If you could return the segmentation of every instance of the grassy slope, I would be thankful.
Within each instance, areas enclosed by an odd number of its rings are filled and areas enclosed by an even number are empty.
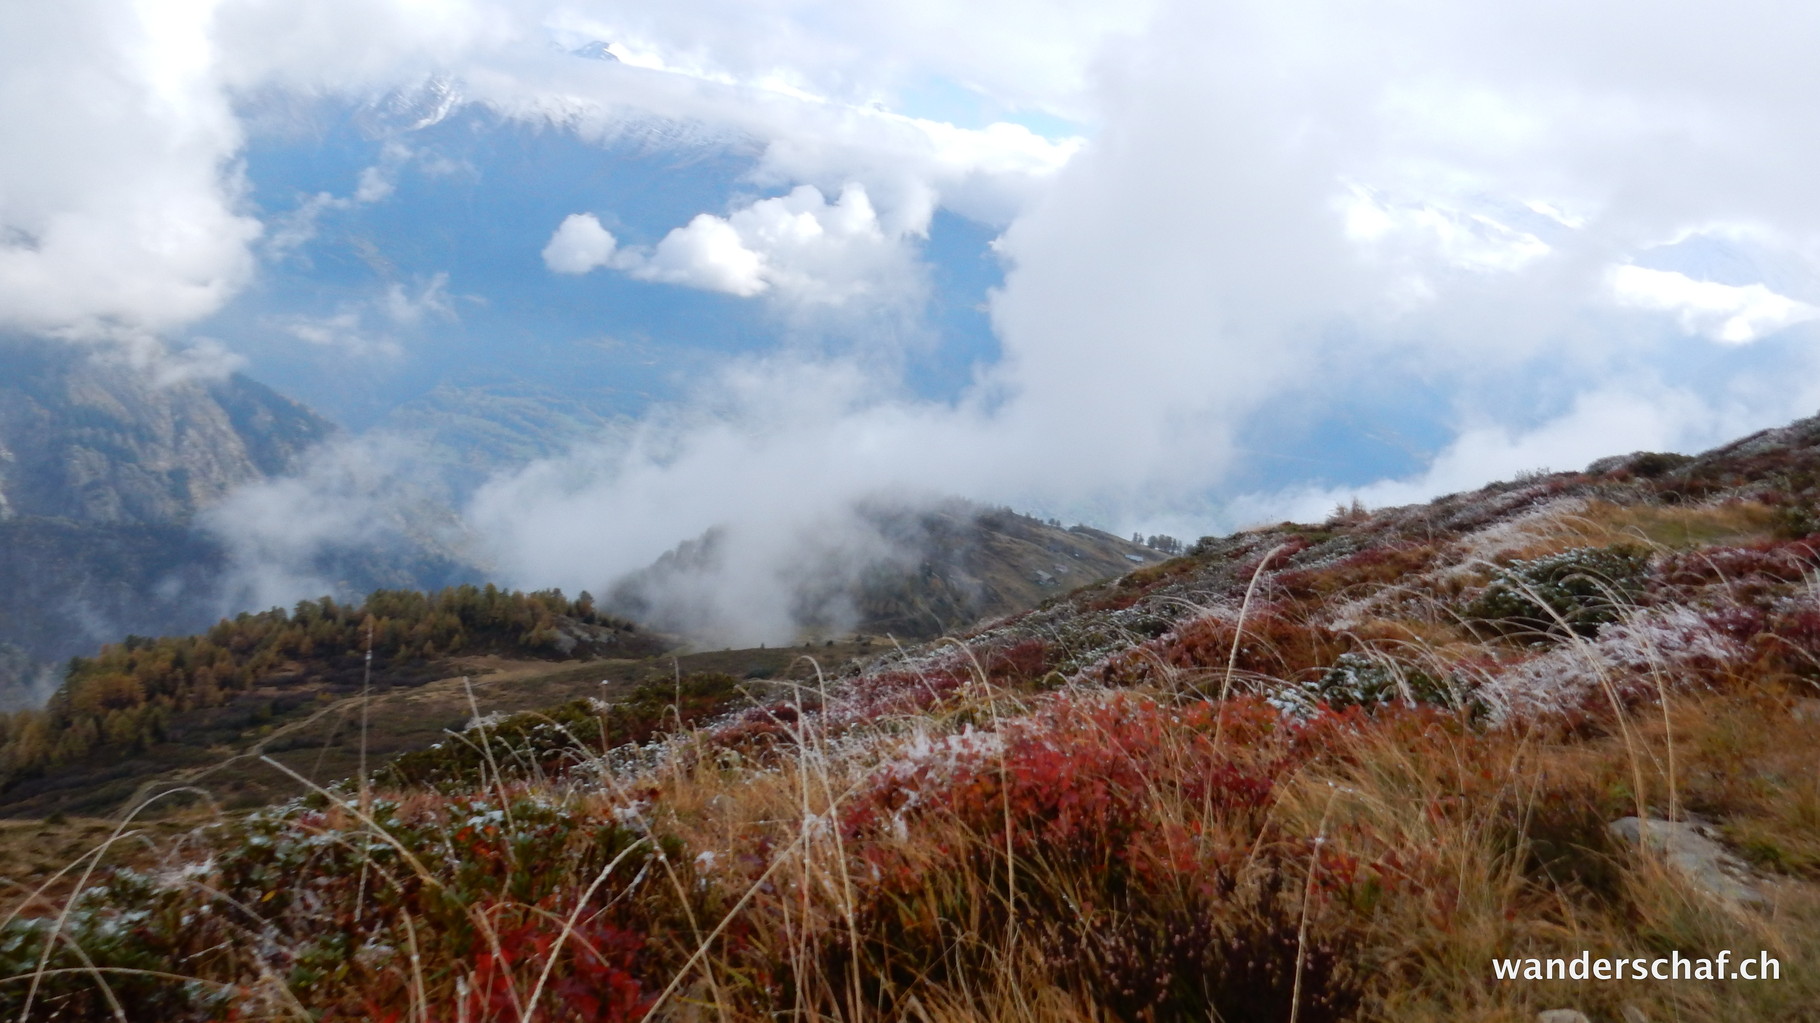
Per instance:
[[[1574,1005],[1598,1019],[1809,1020],[1820,991],[1820,775],[1811,753],[1819,740],[1820,604],[1813,530],[1820,424],[1809,422],[1695,460],[1640,459],[1508,484],[1422,506],[1205,540],[1191,556],[1082,591],[954,642],[911,651],[806,690],[774,687],[765,706],[677,707],[666,730],[661,686],[633,690],[638,718],[591,703],[501,722],[448,744],[436,786],[324,795],[198,831],[160,874],[121,873],[88,888],[60,924],[11,922],[0,951],[26,979],[0,987],[8,1011],[107,1019],[110,997],[156,1008],[157,1018],[404,1019],[911,1019],[1529,1020],[1540,1009]],[[1494,982],[1491,956],[1571,956],[1584,949],[1601,956],[1771,952],[1784,966],[1778,982]],[[1634,814],[1703,819],[1751,869],[1765,906],[1732,907],[1610,836],[1607,821]],[[168,971],[199,980],[189,985],[100,968]],[[1561,565],[1617,566],[1597,585]]]
[[[227,706],[192,712],[180,721],[184,741],[166,741],[125,757],[110,749],[0,793],[0,815],[23,820],[50,815],[116,815],[160,792],[181,787],[192,793],[184,798],[163,797],[156,812],[201,803],[239,812],[303,794],[302,784],[259,760],[266,755],[319,785],[355,775],[361,762],[363,702],[366,760],[374,767],[403,752],[422,749],[465,727],[475,716],[526,711],[584,697],[614,700],[641,684],[709,671],[753,678],[806,674],[803,649],[759,649],[584,661],[515,660],[496,656],[470,657],[403,667],[376,675],[369,699],[362,698],[358,668],[328,676],[314,672],[262,686]],[[816,657],[835,664],[871,650],[850,642],[814,648]]]

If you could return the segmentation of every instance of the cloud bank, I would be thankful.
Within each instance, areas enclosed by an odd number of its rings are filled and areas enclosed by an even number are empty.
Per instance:
[[[873,493],[955,493],[1145,531],[1324,513],[1334,500],[1409,501],[1541,464],[1564,467],[1627,447],[1686,448],[1813,411],[1820,197],[1811,186],[1820,13],[1773,4],[1358,5],[1326,0],[1200,4],[1022,3],[812,5],[806,2],[569,5],[561,2],[323,3],[220,0],[153,19],[149,8],[93,3],[1,14],[0,126],[45,154],[0,170],[0,322],[44,331],[167,330],[203,317],[255,277],[261,230],[275,256],[310,230],[307,210],[263,225],[241,192],[242,111],[276,95],[394,96],[400,124],[429,124],[463,102],[593,141],[753,154],[745,189],[636,245],[613,234],[613,197],[537,230],[549,273],[609,274],[766,305],[786,324],[774,349],[731,359],[630,431],[493,480],[466,511],[509,583],[598,588],[686,539],[721,526],[731,569],[716,619],[776,629],[769,607],[804,535],[838,539],[855,503]],[[925,243],[937,209],[992,227],[1005,280],[987,303],[998,349],[950,399],[919,399],[894,358],[893,317],[915,316],[932,287]],[[1297,473],[1331,439],[1410,425],[1418,408],[1439,437],[1387,479]],[[384,323],[438,315],[436,289],[420,285],[284,326],[302,344],[380,345]],[[385,203],[401,185],[383,159],[339,204]],[[1044,116],[1082,125],[1085,138],[1030,129]],[[1705,257],[1748,237],[1749,259]],[[836,344],[801,344],[809,321]],[[619,60],[574,57],[592,43]]]
[[[93,335],[124,327],[155,331],[183,325],[216,310],[250,277],[254,264],[247,248],[262,228],[237,202],[239,177],[230,164],[243,134],[217,76],[207,5],[124,5],[97,0],[73,0],[65,5],[8,4],[0,13],[0,129],[12,155],[0,164],[0,327],[36,331],[61,330]]]
[[[1014,216],[997,246],[1009,272],[990,309],[1004,354],[957,404],[908,401],[860,367],[756,360],[705,386],[692,415],[652,423],[634,444],[594,450],[496,482],[474,506],[475,521],[526,579],[603,579],[645,564],[681,536],[732,521],[759,551],[802,521],[824,521],[877,487],[947,489],[1031,506],[1085,511],[1120,524],[1201,522],[1207,530],[1285,516],[1318,518],[1354,495],[1376,504],[1419,500],[1527,469],[1576,467],[1615,450],[1696,448],[1811,410],[1817,394],[1786,375],[1815,368],[1804,340],[1783,342],[1772,360],[1734,362],[1702,380],[1668,382],[1676,362],[1708,344],[1711,353],[1797,328],[1813,307],[1761,284],[1725,284],[1631,265],[1634,254],[1728,224],[1774,224],[1770,259],[1805,267],[1820,231],[1812,198],[1800,189],[1785,127],[1808,120],[1788,75],[1808,76],[1768,6],[1718,23],[1691,8],[1636,20],[1559,5],[1534,22],[1479,5],[1452,13],[1310,4],[1166,5],[1147,32],[1105,43],[1093,65],[1093,138]],[[1243,438],[1254,423],[1343,405],[1385,380],[1414,381],[1437,398],[1453,434],[1414,474],[1378,481],[1285,483],[1242,495],[1220,489],[1248,457]],[[700,246],[698,286],[760,296],[759,251],[726,220],[710,217],[684,230]],[[1736,78],[1681,74],[1715,52],[1777,54]],[[783,422],[756,390],[792,410]],[[1371,413],[1398,420],[1394,397]]]

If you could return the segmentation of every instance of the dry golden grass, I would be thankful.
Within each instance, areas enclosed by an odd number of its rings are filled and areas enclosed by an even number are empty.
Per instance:
[[[1741,545],[1769,539],[1774,534],[1776,510],[1759,501],[1731,500],[1714,504],[1688,505],[1633,504],[1620,505],[1602,501],[1591,501],[1579,517],[1584,521],[1583,546],[1600,546],[1629,541],[1662,548],[1682,550],[1714,545]]]
[[[1149,831],[1195,833],[1197,848],[1251,856],[1289,836],[1317,836],[1337,854],[1396,864],[1401,887],[1377,905],[1353,951],[1375,976],[1364,1019],[1527,1020],[1539,1009],[1569,1004],[1614,1018],[1628,1004],[1654,1019],[1802,1019],[1796,1008],[1820,997],[1810,970],[1820,918],[1811,886],[1793,877],[1769,885],[1776,901],[1763,915],[1721,906],[1651,859],[1610,845],[1602,829],[1639,799],[1623,789],[1642,767],[1645,803],[1663,799],[1668,728],[1641,714],[1628,742],[1617,734],[1580,738],[1514,730],[1485,733],[1389,716],[1334,735],[1335,744],[1288,776],[1263,820],[1212,814],[1170,786],[1171,770],[1194,760],[1186,749],[1163,749],[1135,801]],[[773,877],[785,883],[751,903],[777,929],[771,940],[818,989],[789,1008],[812,1018],[1078,1020],[1106,1013],[1083,988],[1093,984],[1031,950],[1042,938],[1027,920],[1020,936],[1005,918],[1018,902],[1090,907],[1103,866],[1021,851],[1007,856],[977,820],[929,815],[890,846],[894,859],[920,868],[918,885],[895,896],[950,911],[950,958],[918,959],[908,981],[885,981],[892,964],[874,959],[860,982],[809,960],[827,938],[883,925],[877,915],[855,922],[870,883],[836,830],[817,831],[892,747],[887,740],[859,758],[843,758],[809,737],[801,756],[757,777],[697,771],[673,776],[661,802],[692,846],[734,848],[757,828],[792,843]],[[1777,726],[1740,734],[1737,723],[1777,704],[1771,694],[1737,692],[1676,696],[1667,715],[1683,751],[1683,798],[1742,827],[1763,820],[1800,835],[1796,812],[1739,779],[1814,769],[1788,752],[1812,747],[1811,727],[1783,716]],[[1500,984],[1489,973],[1492,957],[1657,954],[1676,948],[1688,955],[1762,948],[1782,957],[1788,971],[1782,984]],[[1562,850],[1587,862],[1538,866],[1532,862],[1532,825],[1554,843],[1577,826],[1584,848]],[[1236,761],[1260,763],[1279,750],[1257,743],[1230,751]],[[897,954],[912,955],[914,920],[895,919]],[[1215,927],[1238,927],[1258,907],[1240,899]],[[1291,896],[1308,877],[1279,857],[1266,869],[1291,873]],[[727,1018],[751,1018],[755,1005],[716,1004]],[[1704,784],[1715,756],[1725,759],[1724,785]],[[733,976],[740,966],[710,958],[700,968]],[[1317,928],[1332,904],[1306,904]],[[927,919],[928,935],[949,933]]]

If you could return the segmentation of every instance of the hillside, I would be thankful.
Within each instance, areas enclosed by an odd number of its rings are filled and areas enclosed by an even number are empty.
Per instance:
[[[1159,551],[1080,524],[1070,528],[1001,508],[991,508],[956,499],[932,502],[878,501],[862,502],[855,510],[860,535],[846,544],[801,544],[789,594],[791,617],[804,637],[849,633],[919,641],[966,630],[983,621],[1024,610],[1083,585],[1114,577],[1166,558]],[[712,531],[664,555],[654,565],[617,583],[607,600],[618,613],[665,630],[686,634],[701,630],[705,590],[721,584],[726,535]]]
[[[111,812],[138,789],[161,778],[210,772],[223,762],[225,750],[252,748],[263,754],[283,735],[283,749],[315,741],[319,755],[338,740],[310,727],[327,719],[345,727],[350,711],[374,693],[417,690],[487,656],[521,662],[597,662],[604,658],[635,661],[658,654],[666,644],[633,624],[598,612],[587,594],[572,600],[557,591],[512,593],[489,587],[460,586],[429,594],[378,590],[357,606],[327,598],[223,620],[198,635],[155,638],[133,636],[70,662],[66,678],[42,710],[23,710],[0,717],[0,813]],[[371,740],[374,751],[393,753],[432,742],[449,722],[446,713],[373,732],[340,734],[339,745]],[[245,804],[296,790],[266,777],[260,785],[223,790],[218,797]],[[544,675],[571,675],[553,667]]]
[[[110,1019],[110,997],[169,1019],[247,1018],[542,1020],[655,1019],[1518,1021],[1565,1009],[1595,1020],[1803,1021],[1820,1000],[1820,642],[1820,420],[1808,420],[1695,457],[1641,453],[1415,505],[1204,538],[1185,556],[1094,585],[949,641],[910,648],[797,684],[746,685],[677,668],[671,683],[482,722],[357,784],[196,830],[143,869],[98,873],[59,917],[60,893],[14,917],[0,943],[11,972],[39,979],[0,987],[0,1011],[26,1018]],[[1545,977],[1541,963],[1586,955],[1621,972],[1595,983]],[[1664,981],[1629,969],[1675,956],[1702,961],[1706,980]],[[1777,977],[1749,980],[1734,969],[1745,959]]]
[[[157,367],[137,365],[121,353],[92,352],[67,343],[12,337],[0,339],[0,519],[53,518],[94,525],[179,523],[243,483],[286,472],[304,450],[329,436],[335,428],[309,410],[244,377],[235,374],[218,379],[159,379]]]

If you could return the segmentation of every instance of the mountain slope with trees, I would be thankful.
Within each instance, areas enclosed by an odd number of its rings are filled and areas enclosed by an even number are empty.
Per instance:
[[[104,767],[206,734],[224,709],[244,707],[269,719],[286,709],[317,707],[322,699],[353,693],[374,680],[381,689],[421,683],[446,673],[446,658],[491,654],[522,659],[559,660],[649,656],[665,644],[627,621],[600,613],[587,593],[571,601],[559,591],[524,593],[467,585],[430,593],[378,590],[357,606],[326,598],[299,602],[294,609],[241,614],[197,635],[155,638],[130,636],[92,656],[71,659],[65,680],[45,707],[0,716],[0,798],[10,802],[77,785]]]

